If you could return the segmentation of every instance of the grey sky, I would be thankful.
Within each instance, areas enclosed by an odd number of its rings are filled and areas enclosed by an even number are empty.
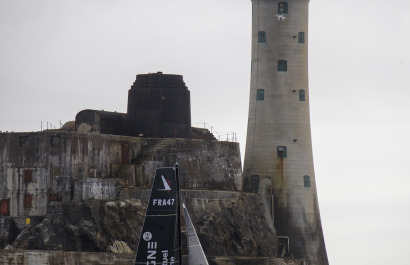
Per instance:
[[[59,122],[73,120],[77,112],[86,108],[126,112],[127,93],[137,74],[160,71],[182,75],[191,92],[192,124],[207,122],[220,132],[237,132],[243,155],[246,135],[250,76],[251,0],[153,0],[149,1],[133,0],[112,1],[108,0],[0,0],[0,131],[40,131],[40,121],[47,122],[59,127]],[[316,175],[323,226],[329,259],[332,265],[360,264],[405,264],[410,243],[410,197],[408,192],[410,165],[410,119],[409,92],[410,76],[410,1],[353,0],[337,1],[312,0],[310,4],[309,37],[309,69],[312,133]]]

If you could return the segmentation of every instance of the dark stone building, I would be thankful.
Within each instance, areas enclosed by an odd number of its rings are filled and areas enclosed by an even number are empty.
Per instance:
[[[127,118],[127,115],[124,113],[111,112],[87,109],[88,110],[83,110],[78,113],[75,120],[76,125],[76,129],[80,131],[93,132],[98,132],[102,134],[122,135],[131,136],[130,129],[130,122]]]
[[[160,72],[149,74],[142,74],[138,75],[128,94],[128,106],[127,113],[122,113],[92,110],[83,110],[77,114],[75,122],[77,130],[88,132],[98,132],[104,134],[122,135],[127,136],[163,137],[191,138],[190,92],[186,86],[181,75],[177,75],[163,74]]]

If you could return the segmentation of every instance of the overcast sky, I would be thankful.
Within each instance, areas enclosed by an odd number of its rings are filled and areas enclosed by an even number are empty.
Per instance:
[[[205,122],[220,132],[236,132],[244,155],[249,97],[251,40],[251,0],[117,0],[0,0],[0,131],[37,131],[48,122],[57,127],[62,123],[72,120],[79,111],[87,108],[126,112],[128,90],[138,74],[161,71],[165,73],[182,75],[191,92],[192,123],[198,125]],[[410,2],[403,0],[346,0],[342,1],[312,0],[310,4],[309,33],[309,66],[312,136],[319,201],[329,261],[333,265],[359,264],[363,265],[408,264],[410,244],[410,197],[408,192],[410,183],[410,51]]]

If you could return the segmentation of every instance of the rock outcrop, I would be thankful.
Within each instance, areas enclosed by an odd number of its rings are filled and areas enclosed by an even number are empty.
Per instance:
[[[34,250],[71,251],[94,252],[119,252],[118,247],[123,246],[123,249],[131,248],[135,250],[144,218],[145,208],[139,200],[115,201],[93,200],[89,200],[81,203],[51,203],[48,208],[48,213],[45,217],[39,224],[26,227],[14,241],[12,246],[20,248]],[[26,244],[22,245],[21,242],[28,238]]]
[[[239,193],[231,193],[234,198],[226,199],[214,199],[198,198],[185,198],[186,204],[198,234],[198,236],[207,255],[212,256],[236,256],[259,257],[275,257],[278,244],[276,234],[270,212],[270,206],[265,201],[263,197],[251,194]]]
[[[143,224],[148,196],[141,200],[136,199],[120,201],[89,200],[81,203],[50,203],[48,213],[41,222],[26,227],[13,242],[13,247],[20,249],[58,251],[104,252],[121,253],[135,253]],[[221,196],[215,190],[211,196],[209,192],[191,190],[182,192],[183,196],[207,256],[225,256],[276,257],[277,241],[269,208],[263,197],[256,195],[237,192],[228,192]],[[204,194],[208,197],[215,197],[212,199],[204,198]]]

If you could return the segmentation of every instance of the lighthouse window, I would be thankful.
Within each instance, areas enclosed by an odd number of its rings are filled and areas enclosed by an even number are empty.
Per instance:
[[[264,89],[257,89],[257,100],[264,100]]]
[[[265,43],[266,41],[266,32],[264,31],[259,31],[258,34],[258,43]]]
[[[305,101],[305,90],[304,89],[300,89],[299,92],[299,101]]]
[[[285,60],[279,60],[278,63],[278,71],[281,72],[287,72],[287,61]]]
[[[304,32],[299,32],[298,35],[298,43],[303,44],[305,43],[305,36]]]
[[[287,156],[287,147],[285,146],[278,146],[277,149],[277,157],[280,158],[286,158]]]
[[[311,187],[310,176],[306,175],[303,177],[304,181],[304,187]]]
[[[286,2],[279,2],[278,5],[278,14],[288,14],[288,3]]]

